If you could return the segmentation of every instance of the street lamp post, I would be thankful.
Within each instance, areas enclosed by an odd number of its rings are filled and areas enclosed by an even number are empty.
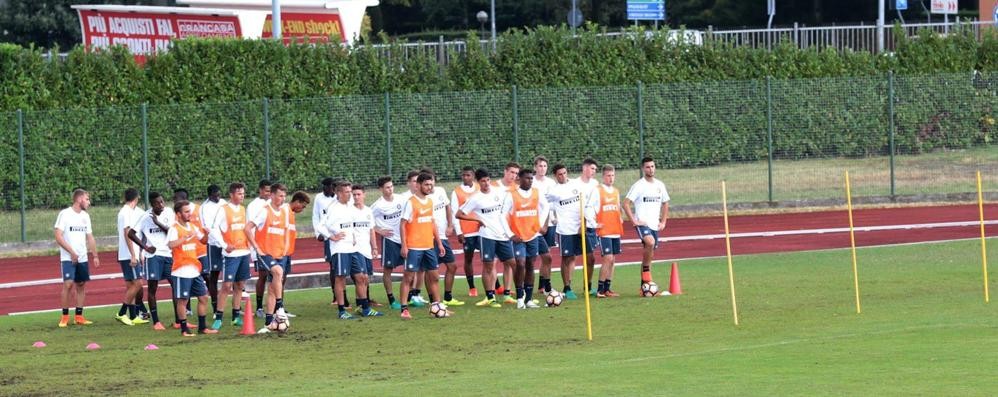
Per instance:
[[[492,52],[495,53],[496,49],[496,21],[495,0],[490,0],[490,13],[492,17],[490,23],[491,21],[491,40]]]
[[[483,11],[479,11],[476,15],[476,18],[480,24],[480,34],[479,38],[481,39],[484,38],[484,25],[489,19],[489,14],[482,10]]]

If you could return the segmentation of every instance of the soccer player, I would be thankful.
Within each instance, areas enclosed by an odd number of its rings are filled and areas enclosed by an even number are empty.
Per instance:
[[[421,307],[429,303],[421,295],[421,288],[425,275],[425,271],[419,270],[412,279],[412,284],[409,291],[409,298],[410,306],[417,307]],[[417,179],[422,172],[418,170],[412,170],[407,175],[407,183],[408,191],[401,194],[401,198],[405,203],[420,190],[420,185]]]
[[[511,295],[513,287],[515,268],[515,262],[513,266],[503,266],[503,283],[499,284],[498,278],[496,273],[498,270],[496,266],[493,267],[493,277],[496,278],[496,293],[503,295],[503,299],[502,303],[511,304],[517,303]],[[510,162],[505,165],[503,175],[498,185],[508,193],[514,192],[517,188],[517,177],[521,167],[517,162]],[[498,265],[498,259],[496,261]]]
[[[448,306],[461,306],[465,303],[454,298],[452,293],[454,280],[456,273],[456,263],[455,256],[448,240],[448,235],[453,234],[454,228],[452,221],[454,218],[451,205],[451,202],[445,189],[436,185],[437,179],[436,173],[425,167],[422,171],[428,173],[434,178],[434,189],[430,196],[434,204],[434,222],[437,228],[438,235],[444,247],[444,252],[438,258],[438,264],[443,264],[445,267],[445,285],[443,302]]]
[[[198,257],[198,244],[203,245],[207,243],[207,237],[200,225],[192,221],[193,207],[189,201],[183,199],[176,202],[173,209],[176,215],[176,220],[165,237],[173,259],[171,274],[173,293],[177,300],[175,311],[179,321],[181,335],[187,337],[195,336],[188,327],[186,305],[192,297],[197,297],[198,333],[203,334],[211,334],[219,332],[213,329],[208,329],[206,320],[208,295],[204,280],[200,275],[202,262]]]
[[[552,257],[550,253],[551,249],[556,246],[556,238],[557,236],[555,224],[553,217],[549,216],[545,228],[547,232],[543,233],[543,238],[539,243],[538,252],[541,259],[540,274],[540,286],[543,292],[550,292],[550,282]],[[538,189],[542,198],[546,198],[549,190],[556,183],[553,179],[546,176],[548,171],[549,164],[547,158],[543,156],[537,156],[534,160],[534,168],[535,174],[532,186]]]
[[[496,300],[494,285],[494,260],[498,259],[503,265],[511,267],[515,266],[512,244],[510,240],[513,235],[508,222],[508,215],[511,205],[510,195],[505,189],[493,187],[490,180],[490,173],[484,169],[479,169],[474,173],[480,189],[479,193],[472,196],[459,210],[457,214],[457,219],[476,222],[480,224],[479,234],[483,269],[482,273],[483,285],[486,289],[486,297],[475,306],[501,308],[501,303]]]
[[[90,280],[88,255],[92,255],[93,264],[95,269],[100,268],[100,262],[97,254],[91,219],[87,211],[90,206],[89,192],[82,189],[75,189],[72,194],[73,205],[59,212],[54,228],[55,239],[60,249],[60,259],[63,278],[63,286],[61,292],[62,314],[58,326],[64,328],[68,326],[69,320],[69,306],[71,294],[75,299],[76,306],[75,310],[74,323],[78,325],[88,325],[93,323],[84,317],[83,312],[85,297],[85,283]]]
[[[479,247],[479,225],[477,222],[457,219],[456,214],[457,211],[451,211],[455,214],[452,223],[459,243],[463,245],[464,256],[463,257],[464,271],[469,290],[468,297],[478,297],[478,292],[474,283],[475,272],[473,267],[474,253]],[[462,183],[455,188],[451,196],[451,202],[455,208],[461,208],[468,200],[472,196],[477,193],[479,189],[475,184],[474,167],[467,166],[462,169],[461,175]]]
[[[550,188],[547,197],[556,220],[556,229],[558,236],[558,244],[561,255],[561,273],[564,286],[564,294],[567,299],[573,300],[578,298],[571,287],[572,275],[575,267],[575,257],[582,254],[581,235],[580,200],[582,187],[580,181],[569,181],[567,169],[563,164],[556,164],[553,168],[556,184]],[[550,292],[550,279],[544,289]],[[587,251],[593,245],[587,242]]]
[[[306,207],[310,204],[311,200],[310,196],[304,191],[297,191],[292,196],[290,204],[287,205],[290,211],[289,215],[288,236],[288,247],[287,258],[283,264],[284,270],[281,286],[282,290],[281,294],[284,300],[285,311],[285,315],[289,317],[297,317],[287,310],[287,300],[283,293],[288,278],[292,271],[291,257],[294,253],[296,245],[297,234],[296,219],[296,214],[303,212]]]
[[[594,226],[597,230],[602,256],[602,265],[598,281],[597,298],[617,297],[619,295],[611,289],[611,283],[615,262],[615,255],[621,254],[621,237],[623,230],[620,205],[620,195],[618,190],[613,186],[615,181],[615,167],[608,164],[603,166],[602,173],[602,184],[597,190],[599,198],[599,203],[596,214],[596,222]]]
[[[257,272],[257,279],[255,287],[257,308],[256,313],[258,317],[264,317],[263,301],[265,294],[266,283],[269,276],[269,272],[270,264],[266,264],[259,261],[260,253],[255,251],[251,251],[251,260]],[[272,192],[271,191],[272,182],[265,179],[259,182],[258,187],[258,196],[246,206],[247,219],[251,221],[258,218],[270,201]],[[265,236],[258,236],[251,232],[250,234],[258,245],[262,244],[262,240]]]
[[[159,280],[167,280],[173,286],[170,276],[173,262],[170,249],[167,245],[167,234],[171,225],[175,222],[175,216],[172,209],[166,208],[163,196],[156,192],[150,192],[149,197],[151,208],[142,215],[129,231],[128,237],[142,249],[146,264],[146,273],[149,308],[153,324],[153,329],[158,331],[165,330],[163,324],[159,321],[157,295]],[[175,322],[179,324],[179,317],[175,316]],[[176,296],[172,300],[176,307]]]
[[[335,195],[336,185],[334,178],[327,177],[321,181],[322,189],[322,193],[315,195],[315,202],[313,208],[312,221],[313,231],[317,231],[319,227],[326,215],[328,207],[336,201]],[[325,243],[325,238],[317,232],[315,232],[316,240],[323,242],[324,254],[324,258],[331,268],[333,267],[331,255],[329,251],[329,244]],[[330,273],[330,287],[334,298],[332,304],[338,304],[335,300],[335,278],[334,274]]]
[[[245,207],[241,206],[245,196],[245,184],[238,182],[229,184],[229,201],[222,206],[214,223],[214,228],[208,232],[214,235],[223,250],[222,288],[219,292],[218,305],[214,313],[214,319],[212,329],[219,330],[222,325],[226,296],[231,294],[232,312],[232,326],[242,326],[241,309],[241,294],[246,280],[250,278],[250,250],[249,239],[252,237],[247,234],[246,227],[247,220]]]
[[[581,168],[580,176],[576,181],[584,204],[586,243],[586,258],[585,269],[589,283],[586,288],[592,296],[596,296],[596,291],[591,286],[594,271],[595,259],[593,252],[599,241],[595,228],[596,222],[595,216],[598,205],[598,195],[597,190],[599,183],[595,177],[598,167],[597,162],[589,157],[583,160]]]
[[[534,173],[532,169],[527,168],[519,170],[518,177],[518,188],[510,194],[511,200],[511,205],[509,209],[509,225],[512,232],[513,249],[516,265],[516,270],[515,274],[517,309],[540,308],[537,302],[533,300],[533,292],[534,262],[539,253],[543,233],[546,232],[548,205],[546,200],[542,198],[539,189],[532,187]]]
[[[211,298],[212,306],[212,312],[217,311],[217,298],[219,277],[223,266],[223,253],[222,244],[210,231],[215,228],[215,222],[218,218],[222,207],[226,202],[221,196],[221,190],[219,186],[213,184],[207,187],[207,198],[200,206],[198,213],[198,219],[200,219],[202,228],[208,232],[207,259],[207,266],[202,267],[202,276],[206,281],[209,294]]]
[[[399,228],[404,201],[399,195],[395,195],[393,182],[391,176],[384,176],[375,181],[382,195],[372,205],[371,209],[375,224],[375,232],[380,238],[382,250],[381,255],[381,261],[383,269],[383,282],[391,310],[401,310],[401,305],[393,294],[392,273],[395,267],[403,264],[403,259],[401,255],[401,244]]]
[[[440,298],[439,293],[438,256],[445,252],[442,240],[438,233],[433,214],[434,202],[429,196],[434,190],[434,180],[432,175],[428,173],[419,173],[416,178],[419,189],[404,203],[400,230],[402,243],[401,254],[405,259],[403,281],[400,293],[402,298],[401,311],[401,319],[412,319],[408,309],[409,299],[409,288],[412,284],[414,278],[420,270],[424,271],[426,285],[432,304],[438,303]],[[437,246],[437,252],[433,252],[435,242]]]
[[[142,283],[145,276],[139,260],[139,249],[137,245],[129,240],[127,236],[128,232],[142,214],[142,210],[137,208],[139,193],[135,188],[127,188],[124,193],[124,205],[119,211],[117,217],[118,249],[118,261],[121,268],[126,288],[124,300],[115,319],[125,325],[145,324],[149,322],[139,316],[135,299],[137,294],[142,290]]]
[[[256,213],[255,217],[249,219],[246,226],[247,234],[256,236],[250,243],[257,252],[257,269],[266,268],[257,276],[263,279],[265,286],[268,276],[271,280],[265,309],[261,308],[265,313],[265,327],[260,329],[259,333],[266,333],[275,329],[276,325],[273,321],[275,313],[283,313],[283,285],[285,269],[285,263],[288,259],[290,228],[290,207],[284,204],[287,196],[287,188],[281,184],[275,184],[266,188],[270,197],[266,205]],[[261,294],[258,293],[258,302]]]
[[[362,257],[366,270],[365,292],[364,297],[368,305],[360,304],[356,310],[360,314],[367,317],[384,315],[370,307],[377,305],[370,297],[370,279],[373,275],[373,253],[377,252],[376,237],[374,230],[374,216],[372,210],[365,205],[366,195],[364,185],[354,184],[352,188],[351,202],[356,211],[356,218],[354,222],[354,229],[358,252]],[[359,281],[354,277],[355,287]]]
[[[632,221],[643,244],[643,250],[641,276],[641,282],[644,283],[653,281],[650,267],[654,251],[658,244],[658,233],[665,229],[669,209],[668,204],[670,198],[664,183],[655,178],[656,165],[654,159],[646,157],[641,160],[642,178],[635,182],[629,190],[623,203],[623,207],[626,215]],[[664,290],[661,294],[668,294]]]
[[[355,227],[360,217],[359,211],[350,203],[351,199],[352,185],[346,181],[339,181],[335,190],[337,201],[330,205],[327,209],[326,215],[316,231],[330,245],[331,261],[330,272],[335,280],[334,289],[334,298],[338,305],[338,318],[342,320],[349,320],[355,318],[348,312],[344,303],[345,295],[345,281],[347,276],[351,276],[355,282],[355,288],[358,304],[362,309],[365,315],[370,312],[366,294],[367,290],[367,275],[366,262],[359,252],[357,236]]]

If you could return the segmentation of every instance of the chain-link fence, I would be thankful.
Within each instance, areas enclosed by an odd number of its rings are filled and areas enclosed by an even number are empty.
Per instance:
[[[91,192],[96,233],[111,236],[122,193],[128,186],[170,195],[175,188],[186,187],[197,201],[204,198],[207,185],[243,181],[251,197],[261,177],[287,184],[290,188],[316,191],[323,176],[339,176],[368,185],[383,174],[401,178],[409,170],[425,166],[433,167],[445,181],[456,181],[463,166],[485,167],[498,174],[509,160],[528,164],[539,154],[576,172],[585,157],[618,166],[617,185],[624,189],[638,178],[638,161],[646,155],[655,158],[677,208],[692,208],[720,203],[719,180],[727,180],[732,202],[834,205],[843,202],[843,172],[851,171],[855,195],[876,200],[960,201],[973,198],[975,170],[983,171],[986,189],[994,191],[998,176],[998,111],[998,73],[971,73],[942,75],[701,82],[617,86],[400,94],[300,99],[0,113],[0,159],[3,163],[0,242],[50,239],[56,210],[69,204],[71,189],[82,186]]]

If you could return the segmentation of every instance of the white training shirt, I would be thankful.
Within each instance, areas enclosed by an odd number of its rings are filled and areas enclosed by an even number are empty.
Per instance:
[[[452,216],[452,223],[455,235],[463,235],[466,237],[473,237],[479,235],[478,231],[466,233],[461,229],[460,221],[456,216],[458,210],[463,203],[460,203],[456,191],[459,189],[468,194],[469,198],[479,192],[477,185],[467,186],[462,184],[455,188],[451,195],[450,201],[453,205]]]
[[[129,249],[130,244],[137,255],[141,250],[138,245],[131,241],[125,234],[125,229],[130,228],[137,223],[138,219],[145,212],[137,206],[133,208],[125,204],[119,211],[117,218],[118,254],[118,261],[128,261],[132,258]]]
[[[404,201],[397,195],[392,194],[392,200],[386,200],[383,196],[374,202],[370,208],[374,218],[375,226],[380,229],[388,229],[392,231],[392,236],[386,238],[396,243],[401,244],[400,233],[400,225]]]
[[[582,194],[582,198],[585,202],[586,228],[592,228],[596,223],[596,211],[599,206],[599,194],[597,189],[601,183],[594,178],[589,179],[588,183],[582,182],[581,177],[568,182],[571,183],[575,182]]]
[[[154,215],[151,209],[144,212],[132,227],[136,231],[137,237],[144,240],[147,246],[151,246],[155,248],[153,255],[143,250],[143,258],[149,258],[153,256],[168,257],[172,257],[172,253],[167,244],[167,231],[163,230],[152,221],[153,216],[163,225],[169,227],[175,223],[175,219],[174,212],[169,208],[164,208],[162,212],[158,216]]]
[[[503,188],[498,188],[492,187],[488,193],[479,192],[469,198],[467,202],[459,209],[466,214],[476,214],[482,223],[479,233],[481,237],[499,241],[508,241],[513,235],[508,223],[508,214],[512,205],[509,193]]]
[[[201,224],[203,228],[209,231],[216,228],[216,223],[221,206],[226,204],[226,200],[220,198],[218,203],[206,199],[199,207]],[[209,232],[208,245],[220,247],[222,244],[214,238],[216,237]]]
[[[331,196],[327,196],[321,192],[315,195],[314,199],[312,219],[312,224],[314,233],[318,234],[319,227],[326,215],[329,206],[336,201],[335,195]]]
[[[269,207],[270,199],[263,199],[259,197],[255,197],[247,206],[246,209],[247,221],[252,221],[259,218],[257,217],[261,214],[264,214],[264,220],[267,214],[263,210],[267,207]],[[259,227],[262,223],[254,223]]]
[[[371,208],[363,205],[361,209],[354,206],[355,211],[354,231],[357,251],[367,259],[373,259],[373,254],[371,240],[371,233],[375,223],[373,214]]]
[[[440,239],[445,240],[447,239],[447,233],[446,231],[448,223],[447,213],[447,209],[451,202],[447,194],[446,190],[441,187],[435,187],[433,191],[429,197],[432,199],[434,204],[433,211],[434,220]]]
[[[78,257],[78,263],[88,262],[87,251],[87,235],[92,234],[92,228],[91,219],[87,211],[76,212],[71,206],[59,212],[54,228],[62,231],[62,236]],[[60,246],[60,261],[71,261],[71,254]]]
[[[532,186],[538,189],[541,197],[542,201],[546,201],[545,198],[550,190],[556,183],[553,177],[545,176],[542,180],[537,176],[535,176]],[[549,226],[554,225],[554,220],[552,217],[548,217],[547,223]]]
[[[546,197],[551,206],[551,210],[557,219],[556,232],[562,235],[577,235],[580,231],[580,215],[579,190],[576,184],[571,182],[567,182],[563,184],[556,184],[550,188]]]
[[[357,239],[354,229],[354,224],[359,216],[359,212],[353,205],[347,204],[342,204],[337,201],[327,208],[326,215],[316,232],[325,237],[330,249],[330,254],[353,253],[358,252]],[[338,241],[331,240],[332,236],[341,232],[345,234],[344,238]]]
[[[166,235],[167,241],[175,241],[180,237],[177,228],[183,228],[188,232],[193,232],[196,239],[201,240],[204,236],[200,228],[188,222],[187,227],[182,226],[178,223],[173,224]],[[190,279],[198,277],[200,273],[198,266],[188,265],[171,271],[172,275],[177,277]],[[191,242],[187,244],[192,244],[195,242]]]
[[[657,179],[649,182],[643,177],[632,185],[626,196],[626,198],[632,202],[634,207],[633,212],[636,219],[645,222],[649,227],[656,228],[661,221],[660,217],[662,204],[670,201],[670,197],[663,182]]]

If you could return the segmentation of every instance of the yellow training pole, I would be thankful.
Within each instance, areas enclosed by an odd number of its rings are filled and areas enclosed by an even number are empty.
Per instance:
[[[985,225],[983,207],[983,200],[982,189],[981,174],[978,169],[976,176],[977,176],[977,188],[979,209],[979,213],[981,236],[981,245],[982,263],[984,286],[984,292],[985,302],[989,303],[989,293],[988,278],[986,245],[985,230]]]
[[[726,194],[726,185],[725,181],[722,181],[722,199],[725,233],[725,239],[727,260],[729,277],[729,283],[731,294],[731,299],[733,312],[734,324],[739,326],[739,322],[736,298],[734,282],[732,258],[730,240],[730,236],[727,205]]]
[[[854,230],[853,214],[851,200],[851,191],[849,174],[847,170],[845,173],[845,181],[846,189],[850,236],[852,260],[852,267],[854,279],[854,284],[857,314],[861,313],[860,293],[859,290],[857,265],[856,248]]]
[[[593,338],[592,331],[591,314],[589,294],[589,283],[587,267],[586,242],[586,223],[584,211],[585,201],[584,203],[582,195],[580,192],[580,216],[581,234],[583,270],[584,286],[585,284],[584,294],[586,314],[587,338],[590,342]]]

